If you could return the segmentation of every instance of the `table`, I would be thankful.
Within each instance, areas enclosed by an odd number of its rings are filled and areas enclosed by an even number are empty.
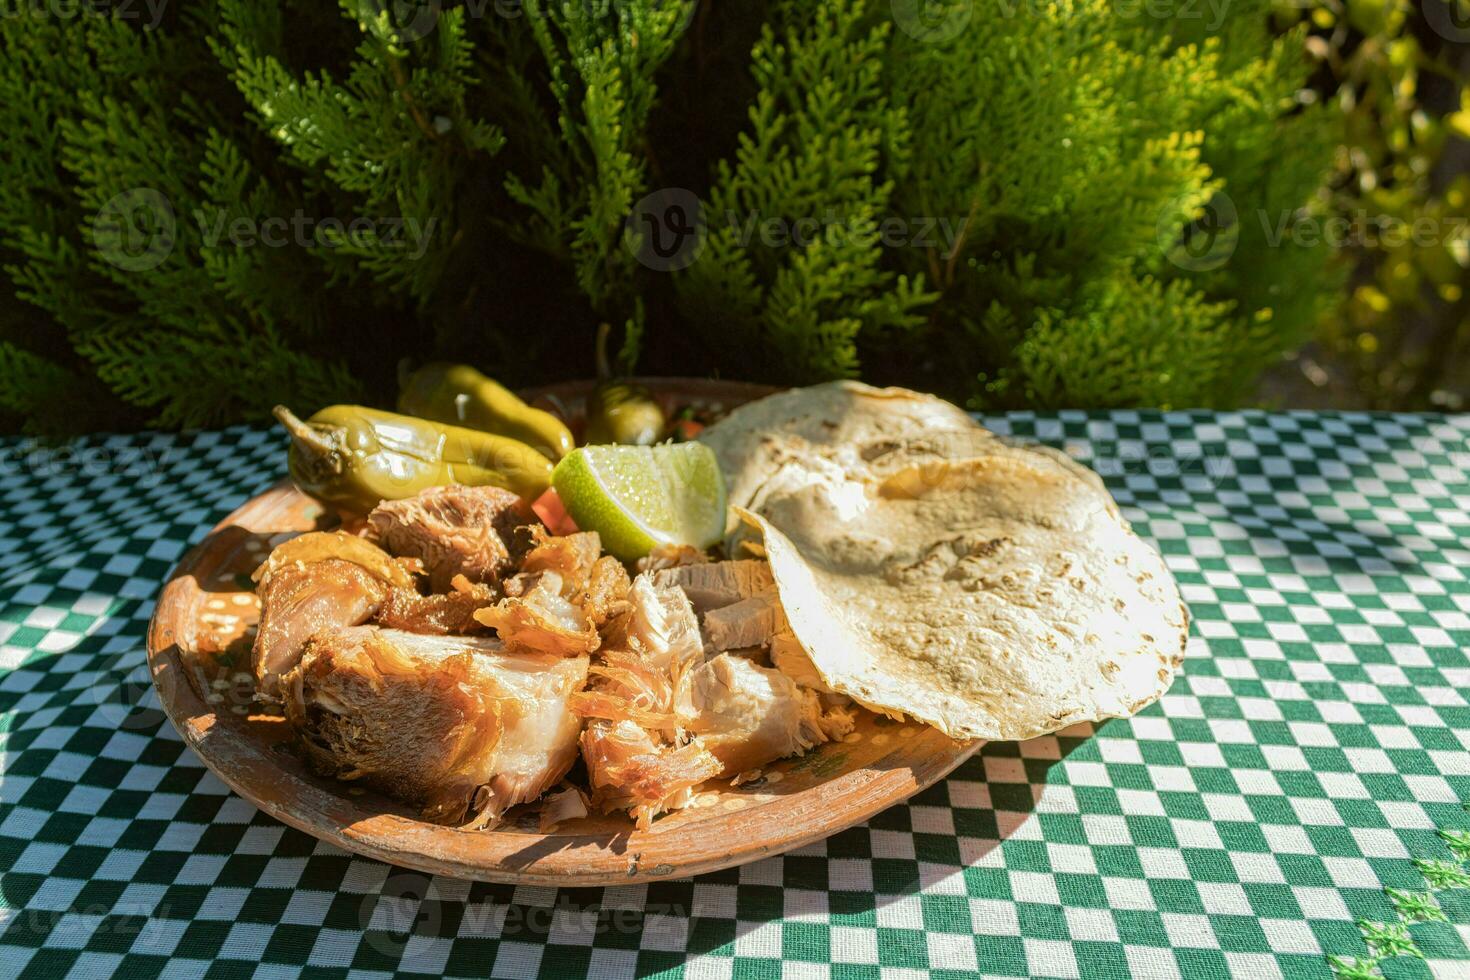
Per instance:
[[[988,745],[944,783],[860,826],[792,854],[690,881],[559,892],[435,879],[352,856],[262,816],[203,769],[159,712],[144,669],[143,634],[155,593],[177,558],[225,513],[282,475],[281,438],[260,428],[92,438],[49,449],[15,438],[0,443],[0,543],[5,560],[0,598],[0,974],[7,976],[385,976],[391,973],[520,977],[918,978],[923,976],[1188,977],[1470,977],[1470,659],[1470,416],[1116,412],[987,417],[996,430],[1060,446],[1101,472],[1135,526],[1165,553],[1194,615],[1185,670],[1164,699],[1138,716],[1026,742]]]

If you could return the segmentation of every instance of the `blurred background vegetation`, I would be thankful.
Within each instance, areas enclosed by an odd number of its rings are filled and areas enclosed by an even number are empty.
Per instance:
[[[1277,6],[1278,23],[1284,26],[1305,22],[1312,27],[1306,50],[1318,66],[1309,85],[1345,122],[1329,189],[1332,209],[1350,222],[1340,260],[1351,271],[1346,296],[1322,318],[1315,340],[1264,379],[1261,397],[1267,404],[1308,407],[1459,411],[1470,407],[1470,129],[1470,4],[1463,0],[1311,0]]]
[[[712,374],[792,384],[845,375],[924,388],[978,408],[1247,405],[1453,411],[1468,407],[1470,379],[1470,0],[348,0],[89,0],[21,0],[0,19],[0,432],[59,433],[258,420],[281,399],[305,411],[334,399],[389,403],[400,357],[465,359],[515,385],[589,376],[598,322],[618,326],[622,363],[652,374]],[[707,208],[778,221],[784,240],[765,241],[761,224],[710,228],[700,260],[687,267],[652,256],[633,230],[646,193],[685,189]],[[261,220],[342,217],[270,249],[259,246]],[[871,240],[889,217],[908,235],[942,234],[934,246]],[[840,232],[835,239],[795,245],[790,230],[811,217]],[[343,230],[356,216],[418,223],[394,229]]]

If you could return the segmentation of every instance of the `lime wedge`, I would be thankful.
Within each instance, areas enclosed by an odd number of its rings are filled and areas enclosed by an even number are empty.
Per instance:
[[[700,442],[650,446],[598,445],[577,448],[557,464],[552,479],[561,501],[580,529],[598,531],[605,551],[630,562],[644,556],[657,544],[685,545],[706,548],[723,537],[726,517],[726,498],[723,478],[713,451]]]

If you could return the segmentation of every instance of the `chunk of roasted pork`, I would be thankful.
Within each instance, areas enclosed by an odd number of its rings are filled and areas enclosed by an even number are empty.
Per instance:
[[[588,657],[564,657],[507,651],[497,639],[478,637],[428,636],[375,627],[355,627],[315,633],[307,642],[299,664],[283,678],[286,716],[299,734],[308,757],[319,770],[343,779],[357,779],[422,809],[426,820],[482,827],[493,826],[508,808],[535,799],[562,778],[576,758],[581,721],[569,708],[569,699],[587,683]]]
[[[772,636],[769,649],[772,665],[801,686],[825,694],[834,694],[831,688],[817,670],[814,664],[789,627]]]
[[[367,516],[371,536],[392,554],[420,558],[429,576],[431,591],[445,592],[456,575],[462,574],[471,582],[495,583],[513,570],[515,559],[513,548],[520,527],[540,524],[529,505],[511,491],[491,486],[472,487],[453,485],[430,488],[410,498],[383,502]]]
[[[581,743],[593,793],[593,802],[605,811],[628,810],[640,829],[646,829],[657,815],[686,806],[692,796],[692,789],[706,780],[721,774],[721,762],[699,743],[691,742],[680,746],[660,741],[635,722],[592,719],[583,733]]]
[[[389,590],[410,589],[414,581],[408,570],[370,542],[341,532],[311,532],[292,538],[277,547],[255,573],[261,604],[260,622],[251,653],[259,697],[270,704],[280,701],[280,676],[297,664],[305,640],[319,630],[359,625],[375,615]]]
[[[644,828],[659,814],[686,805],[694,787],[708,778],[738,775],[851,732],[854,721],[845,708],[826,709],[815,692],[804,690],[781,672],[728,653],[708,655],[693,608],[680,585],[658,584],[661,573],[641,574],[633,583],[623,635],[600,651],[587,691],[573,697],[572,708],[589,720],[581,744],[593,791],[593,802],[604,809],[627,809]],[[721,608],[734,608],[749,601],[736,598]],[[762,623],[754,631],[769,637],[769,625]]]
[[[494,587],[481,583],[471,583],[462,576],[455,576],[450,592],[424,595],[413,589],[390,587],[372,620],[377,624],[390,628],[425,634],[440,635],[482,633],[487,629],[474,619],[474,611],[496,602],[499,593]]]
[[[685,594],[676,587],[657,587],[649,575],[640,575],[633,583],[628,596],[629,609],[617,624],[616,641],[601,649],[588,691],[573,697],[572,708],[589,721],[581,742],[593,792],[593,802],[604,810],[627,809],[643,828],[658,814],[687,804],[690,788],[720,773],[720,763],[701,747],[683,743],[674,706],[679,679],[704,656],[697,620]]]
[[[802,688],[778,670],[758,666],[746,658],[724,653],[701,664],[687,675],[678,696],[681,725],[722,764],[722,775],[735,775],[791,755],[800,755],[815,746],[850,733],[855,725],[852,715],[841,708],[825,711],[816,693]]]
[[[309,566],[289,567],[273,575],[260,588],[262,612],[252,651],[258,694],[264,701],[278,701],[280,697],[280,677],[299,661],[303,646],[311,635],[324,629],[359,625],[371,617],[382,601],[387,587],[360,566],[340,559],[331,559]]]
[[[703,625],[708,644],[715,652],[768,646],[778,633],[790,631],[783,608],[775,591],[771,590],[710,611],[704,615]]]
[[[661,586],[677,586],[685,592],[702,620],[705,642],[711,650],[718,652],[767,646],[777,634],[789,629],[768,562],[761,560],[739,560],[677,566],[655,571],[652,579]]]
[[[774,579],[768,563],[763,560],[744,559],[731,561],[680,564],[651,572],[654,583],[662,587],[679,586],[688,597],[696,613],[704,616],[709,612],[774,590]]]
[[[480,609],[473,615],[480,624],[494,629],[509,649],[573,656],[591,653],[601,645],[600,628],[613,616],[627,611],[629,582],[626,570],[615,557],[601,557],[600,537],[593,531],[555,537],[536,531],[532,532],[533,546],[522,563],[522,571],[503,583],[508,596],[493,606]]]

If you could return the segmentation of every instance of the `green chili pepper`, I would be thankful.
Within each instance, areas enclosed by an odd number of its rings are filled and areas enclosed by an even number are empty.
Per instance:
[[[410,373],[404,365],[400,370],[401,387],[398,407],[401,412],[446,424],[466,427],[514,439],[533,447],[555,463],[576,446],[571,433],[563,422],[551,413],[529,406],[511,391],[470,366],[437,362],[428,364]]]
[[[300,490],[322,501],[356,513],[367,513],[381,501],[410,497],[429,487],[452,484],[500,486],[533,501],[551,484],[552,463],[534,449],[510,438],[428,420],[354,405],[337,405],[324,408],[303,422],[282,405],[273,410],[292,438],[287,467]]]
[[[656,399],[644,386],[613,378],[605,348],[610,326],[602,324],[598,333],[596,354],[599,382],[587,398],[587,417],[586,442],[590,444],[614,443],[636,445],[649,445],[659,442],[664,436],[666,425],[665,414]]]

